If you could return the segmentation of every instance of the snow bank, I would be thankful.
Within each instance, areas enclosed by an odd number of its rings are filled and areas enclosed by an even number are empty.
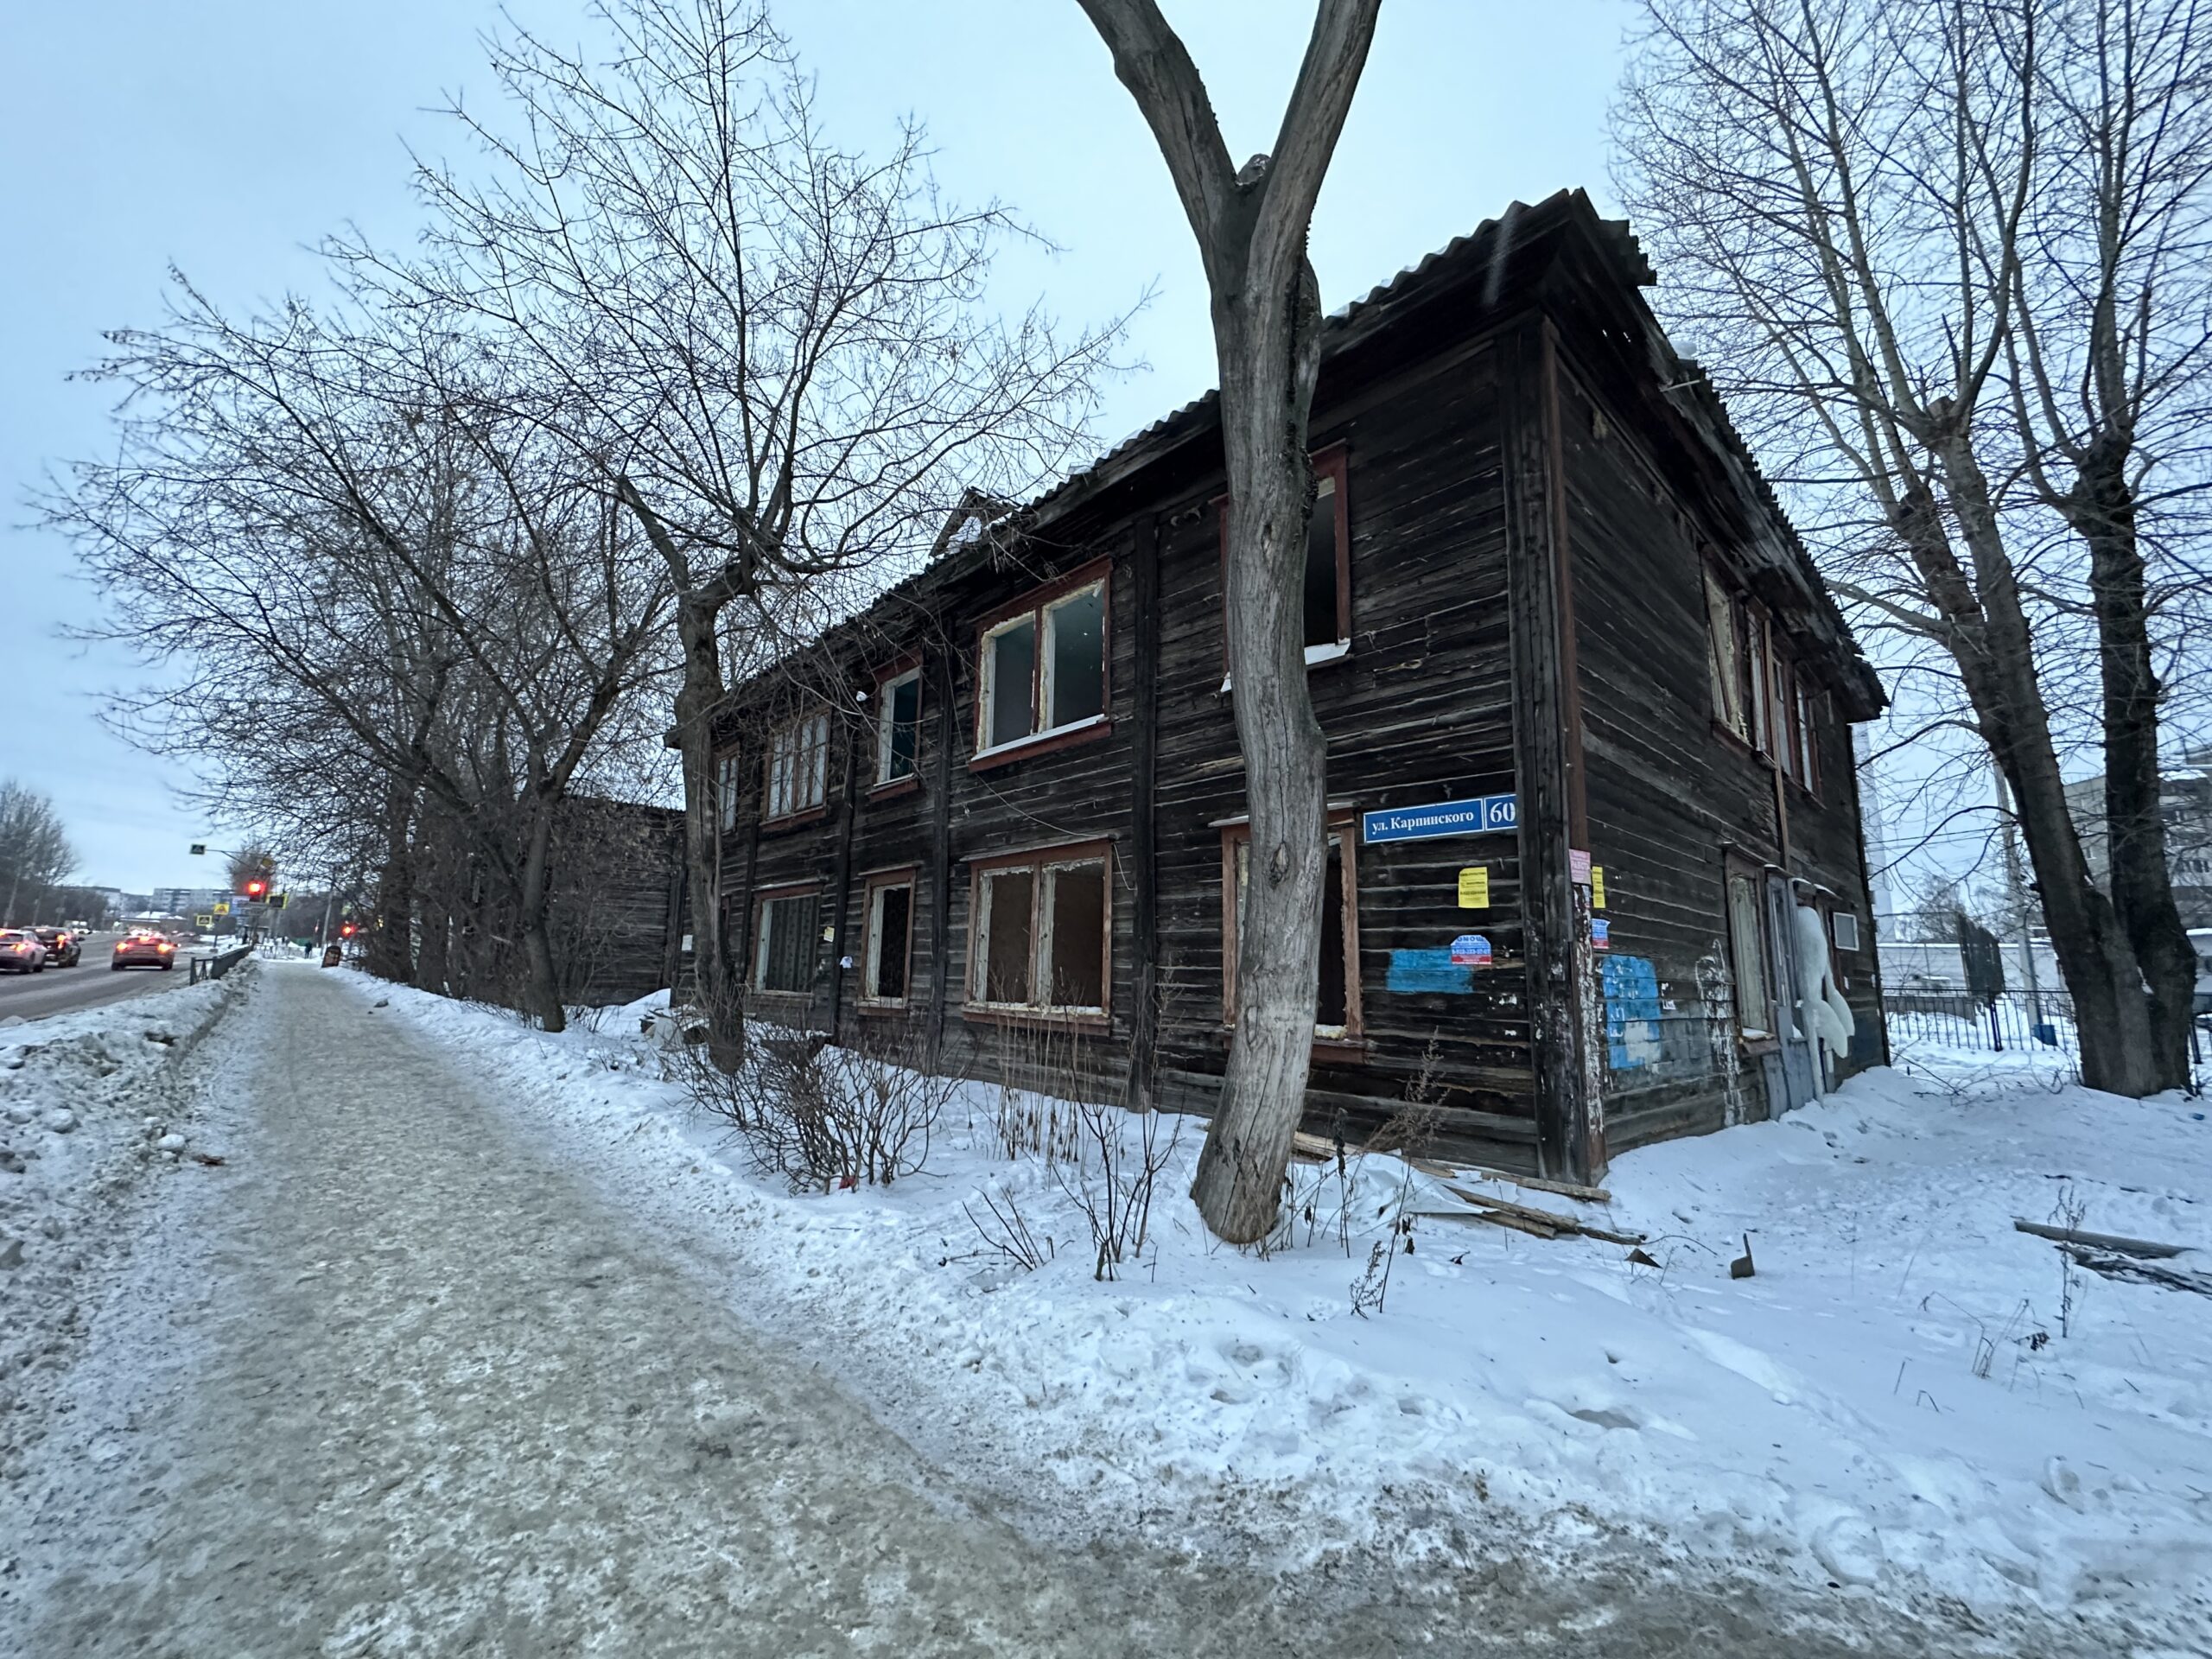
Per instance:
[[[1607,1227],[1647,1236],[1644,1266],[1615,1244],[1534,1238],[1439,1211],[1465,1207],[1393,1159],[1301,1171],[1298,1225],[1265,1259],[1211,1243],[1184,1195],[1204,1126],[1183,1122],[1142,1257],[1100,1283],[1083,1216],[1039,1158],[1008,1160],[997,1145],[995,1089],[963,1085],[924,1173],[888,1189],[796,1197],[752,1175],[748,1160],[663,1078],[667,1051],[626,1020],[552,1038],[449,1001],[378,986],[397,1012],[446,1041],[634,1208],[706,1219],[729,1244],[747,1279],[734,1300],[749,1318],[776,1304],[815,1353],[1007,1485],[1084,1493],[1135,1529],[1260,1529],[1284,1563],[1369,1544],[1459,1554],[1502,1537],[1544,1551],[1628,1532],[1665,1551],[1914,1600],[1955,1598],[1991,1615],[2024,1606],[2202,1637],[2212,1598],[2212,1317],[2201,1298],[2063,1273],[2052,1246],[2013,1230],[2014,1215],[2193,1244],[2212,1262],[2212,1130],[2196,1102],[2132,1102],[2018,1079],[1872,1073],[1789,1119],[1628,1154],[1612,1166]],[[983,1192],[1018,1208],[1050,1259],[1027,1272],[988,1246],[969,1217]],[[1375,1243],[1397,1236],[1386,1302],[1356,1311]],[[1572,1200],[1515,1190],[1519,1202],[1576,1211]],[[1748,1235],[1756,1276],[1729,1276]],[[1390,1225],[1413,1213],[1410,1255]]]
[[[120,1241],[116,1209],[143,1173],[192,1155],[190,1137],[179,1135],[178,1069],[251,982],[253,968],[244,963],[224,978],[0,1028],[0,1478],[12,1477],[37,1429],[29,1402],[46,1374],[59,1370],[83,1330],[88,1270],[97,1256]]]

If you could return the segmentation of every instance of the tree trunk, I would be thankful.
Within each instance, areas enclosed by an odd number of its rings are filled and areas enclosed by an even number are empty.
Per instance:
[[[2158,765],[2158,686],[2148,634],[2145,567],[2138,541],[2134,499],[2126,476],[2126,448],[2101,441],[2092,450],[2074,491],[2070,514],[2089,551],[2091,594],[2100,643],[2105,754],[2105,804],[2110,890],[2113,907],[2150,991],[2151,1049],[2160,1087],[2186,1087],[2190,1078],[2189,1051],[2196,973],[2195,956],[2171,891]]]
[[[546,929],[553,812],[551,803],[538,799],[534,806],[517,894],[518,904],[518,925],[523,952],[527,1003],[543,1030],[558,1033],[566,1025],[558,975]]]
[[[2031,634],[1991,505],[1986,480],[1965,441],[1953,438],[1937,445],[1958,523],[1973,561],[1977,616],[1964,625],[1954,616],[1954,652],[1986,743],[2011,786],[2058,965],[2075,1006],[2083,1082],[2091,1087],[2138,1098],[2161,1087],[2148,1005],[2134,953],[2110,901],[2093,883],[2069,807],[2035,663]],[[1925,508],[1916,523],[1923,537],[1940,534],[1932,508]]]
[[[1238,910],[1235,1027],[1222,1096],[1193,1180],[1192,1195],[1212,1232],[1230,1243],[1255,1242],[1273,1226],[1293,1137],[1303,1112],[1315,1020],[1326,857],[1325,743],[1311,704],[1303,650],[1303,577],[1306,524],[1316,488],[1304,441],[1320,353],[1318,283],[1303,262],[1289,293],[1218,292],[1213,303],[1230,501],[1225,605],[1235,718],[1246,773],[1250,868]]]
[[[387,785],[385,813],[385,849],[378,880],[376,925],[369,931],[365,964],[372,975],[397,982],[409,983],[413,976],[412,914],[414,877],[410,843],[416,791],[411,781],[395,779]]]
[[[721,881],[721,804],[719,798],[713,715],[724,694],[716,626],[721,607],[710,600],[687,593],[678,601],[677,622],[683,667],[674,712],[682,760],[685,806],[685,842],[695,982],[695,1001],[708,1018],[709,1054],[722,1069],[734,1071],[742,1055],[742,1011],[733,988],[725,949]]]

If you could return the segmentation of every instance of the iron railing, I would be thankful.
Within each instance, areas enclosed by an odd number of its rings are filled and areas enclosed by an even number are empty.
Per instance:
[[[2050,1060],[2069,1077],[2079,1077],[2079,1033],[2070,998],[2063,991],[2012,991],[1978,996],[1962,990],[1903,988],[1885,990],[1882,1005],[1893,1057],[1902,1057],[1914,1048],[1928,1047],[1993,1055],[2004,1054]],[[2212,1084],[2212,1020],[2200,1018],[2192,1030],[2192,1067],[2198,1087]]]

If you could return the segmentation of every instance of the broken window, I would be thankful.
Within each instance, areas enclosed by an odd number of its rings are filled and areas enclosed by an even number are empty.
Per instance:
[[[766,791],[768,819],[784,818],[823,804],[826,797],[828,715],[817,714],[786,722],[772,733],[768,747]]]
[[[1106,588],[1103,576],[987,627],[982,638],[978,670],[978,751],[992,750],[1102,718],[1106,711]]]
[[[1819,786],[1816,716],[1819,706],[1818,696],[1809,689],[1801,677],[1796,685],[1796,729],[1798,747],[1798,779],[1808,792],[1817,793]]]
[[[817,955],[818,902],[817,893],[808,892],[765,897],[760,906],[753,982],[756,990],[792,994],[808,993],[812,988]]]
[[[912,878],[904,876],[874,882],[868,890],[865,966],[861,995],[867,1001],[885,1004],[904,1003],[907,995],[913,891]]]
[[[1302,579],[1302,642],[1308,664],[1332,660],[1350,651],[1351,628],[1349,524],[1345,492],[1348,468],[1344,446],[1338,444],[1314,454],[1311,462],[1317,479],[1317,492],[1306,524]],[[1230,504],[1225,495],[1217,503],[1219,536],[1225,581]]]
[[[918,763],[919,713],[920,670],[917,666],[884,683],[879,691],[877,784],[881,786],[914,777]]]
[[[1359,1036],[1361,1014],[1357,961],[1357,882],[1351,855],[1351,820],[1332,820],[1329,830],[1315,1029],[1317,1040],[1349,1040]],[[1225,831],[1229,889],[1224,894],[1224,1023],[1235,1023],[1238,925],[1249,880],[1249,830],[1239,824]]]
[[[1018,862],[1002,861],[976,873],[970,998],[976,1006],[1057,1014],[1103,1014],[1107,1009],[1109,969],[1111,907],[1107,856],[1103,849],[1040,854]]]
[[[1752,872],[1731,868],[1726,875],[1727,925],[1735,990],[1735,1008],[1740,1036],[1745,1040],[1761,1040],[1772,1035],[1770,999],[1768,989],[1767,947],[1758,875]]]

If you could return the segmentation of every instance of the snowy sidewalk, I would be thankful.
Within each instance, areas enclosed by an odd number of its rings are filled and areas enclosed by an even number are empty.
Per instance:
[[[544,1135],[550,1074],[486,1040],[502,1027],[482,1013],[371,989],[345,976],[274,964],[226,1025],[226,1096],[194,1138],[228,1157],[220,1168],[175,1168],[130,1281],[99,1317],[72,1383],[73,1410],[40,1445],[29,1478],[0,1492],[0,1653],[48,1655],[991,1654],[1367,1655],[1428,1652],[1738,1656],[1884,1651],[2101,1652],[2013,1639],[1969,1618],[1942,1641],[1862,1595],[1822,1596],[1752,1562],[1733,1579],[1588,1522],[1572,1558],[1497,1507],[1486,1523],[1444,1516],[1459,1564],[1351,1552],[1283,1580],[1196,1555],[1168,1541],[1209,1529],[1178,1488],[1093,1500],[1081,1545],[1044,1542],[941,1446],[938,1467],[790,1344],[762,1335],[750,1317],[791,1319],[792,1285],[823,1265],[821,1235],[760,1233],[748,1251],[784,1245],[795,1259],[747,1277],[702,1217],[687,1235],[680,1203],[645,1223],[609,1198],[651,1168],[670,1183],[716,1179],[622,1130]],[[464,1053],[410,1017],[434,1013],[480,1037]],[[1039,1502],[1078,1502],[1040,1467]],[[517,1033],[551,1057],[588,1046]],[[994,1432],[970,1416],[954,1438]]]

